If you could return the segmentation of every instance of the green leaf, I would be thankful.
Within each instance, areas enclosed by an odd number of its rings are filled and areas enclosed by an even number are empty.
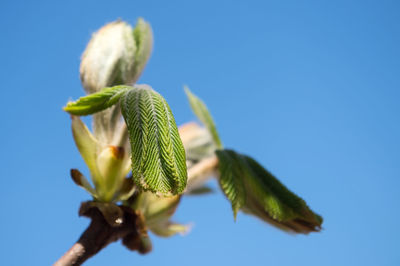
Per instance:
[[[136,26],[133,31],[133,36],[137,47],[135,55],[135,63],[133,67],[135,75],[134,80],[137,81],[143,70],[151,54],[153,45],[153,35],[152,30],[150,24],[141,18],[139,18],[137,22]]]
[[[92,176],[97,176],[98,174],[97,164],[96,161],[97,155],[101,146],[96,139],[91,133],[87,127],[78,116],[71,116],[72,124],[72,131],[74,140],[77,147],[81,155],[84,160],[90,171]]]
[[[163,97],[148,86],[143,85],[127,92],[121,99],[121,105],[123,116],[128,128],[132,154],[131,158],[132,162],[132,171],[133,179],[138,187],[146,190],[165,195],[174,195],[183,192],[187,181],[187,175],[185,153],[173,115],[167,103]]]
[[[246,212],[255,215],[268,222],[282,229],[299,233],[307,233],[320,230],[322,218],[313,212],[302,199],[288,189],[277,179],[257,162],[249,156],[239,154],[232,150],[218,150],[216,153],[219,159],[220,185],[225,194],[231,202],[235,216],[237,210],[241,209]]]
[[[246,198],[246,193],[245,189],[242,175],[241,170],[238,166],[236,160],[236,154],[230,152],[225,150],[217,150],[216,153],[218,157],[219,161],[219,169],[220,175],[219,182],[222,189],[225,194],[230,201],[231,202],[235,220],[236,220],[237,212],[244,206]]]
[[[223,146],[218,134],[214,121],[206,106],[203,101],[191,92],[188,87],[185,87],[185,91],[189,100],[190,105],[193,111],[198,118],[205,126],[209,131],[210,132],[215,143],[217,147],[217,148],[222,149]]]
[[[64,107],[64,111],[74,115],[88,115],[99,112],[108,108],[112,106],[117,103],[121,96],[122,96],[129,90],[133,88],[129,86],[115,86],[113,87],[105,88],[98,92],[80,98],[74,102],[70,102]]]

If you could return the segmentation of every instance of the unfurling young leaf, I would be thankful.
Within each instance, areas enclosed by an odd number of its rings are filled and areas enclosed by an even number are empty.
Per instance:
[[[319,231],[322,221],[322,217],[314,213],[301,198],[296,195],[289,190],[277,179],[257,162],[248,156],[239,154],[231,150],[218,150],[216,153],[219,159],[220,185],[225,194],[231,202],[235,217],[237,212],[240,208],[245,212],[255,215],[264,220],[284,230],[300,233],[308,233],[312,231]]]
[[[80,116],[93,114],[100,111],[104,110],[116,104],[121,97],[125,93],[133,87],[129,86],[115,86],[113,87],[105,88],[98,92],[80,98],[74,102],[70,102],[64,107],[64,111],[74,115],[80,115]]]
[[[146,221],[146,226],[155,234],[159,236],[166,237],[172,236],[179,233],[183,234],[187,232],[189,228],[188,226],[172,222],[171,218],[175,212],[178,205],[180,201],[181,195],[177,195],[170,197],[159,197],[152,193],[148,192],[141,193],[138,209],[143,213]]]
[[[245,202],[246,195],[243,177],[242,178],[240,166],[236,161],[235,154],[231,154],[231,153],[224,150],[218,150],[216,153],[218,157],[219,161],[219,171],[220,175],[219,182],[222,189],[225,194],[230,201],[232,206],[233,211],[235,220],[236,220],[237,212],[244,206]]]
[[[173,115],[167,103],[163,97],[148,86],[143,85],[129,91],[122,97],[120,102],[123,115],[128,128],[132,154],[132,174],[136,185],[140,188],[164,195],[173,195],[182,193],[186,185],[187,177],[185,153]]]
[[[141,18],[139,18],[136,26],[133,31],[133,36],[136,44],[135,63],[133,67],[134,80],[137,81],[143,70],[151,54],[153,46],[153,35],[152,30],[150,24]]]
[[[133,179],[136,185],[141,189],[164,195],[173,195],[182,193],[186,186],[187,180],[187,175],[185,153],[173,115],[167,103],[163,97],[148,86],[144,85],[140,86],[135,87],[125,86],[117,86],[104,89],[100,91],[81,98],[77,101],[68,104],[64,110],[73,114],[81,115],[92,114],[105,109],[119,102],[128,130],[132,153],[131,157],[132,165]],[[92,156],[84,156],[85,161],[89,157],[88,163],[92,163]],[[89,155],[94,155],[97,149],[91,149]]]
[[[190,105],[193,111],[198,118],[205,126],[209,131],[212,136],[213,139],[217,148],[222,149],[223,146],[218,134],[216,127],[211,115],[208,110],[204,102],[191,92],[188,87],[185,87],[185,91],[189,100]]]

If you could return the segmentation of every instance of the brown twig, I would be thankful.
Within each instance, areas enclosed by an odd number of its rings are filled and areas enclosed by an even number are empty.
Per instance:
[[[94,202],[84,202],[81,207],[80,214],[91,218],[91,223],[78,240],[54,265],[57,266],[80,265],[109,244],[118,240],[122,239],[124,245],[131,250],[137,250],[141,253],[148,253],[151,249],[148,239],[146,230],[144,226],[142,218],[138,214],[133,212],[130,208],[122,206],[113,205],[112,209],[119,208],[122,216],[116,219],[113,224],[110,224],[110,216],[115,215],[110,213],[108,206],[103,206],[99,207],[99,203],[91,204]],[[105,215],[109,215],[106,219]]]

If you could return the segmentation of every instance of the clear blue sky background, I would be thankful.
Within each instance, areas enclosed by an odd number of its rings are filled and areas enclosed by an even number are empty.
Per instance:
[[[70,180],[69,168],[86,169],[72,141],[69,116],[60,109],[68,99],[75,99],[83,94],[78,75],[80,56],[93,32],[106,23],[121,18],[133,24],[140,15],[152,24],[155,37],[154,53],[140,81],[150,84],[168,100],[179,124],[194,120],[181,87],[186,84],[207,103],[215,118],[224,143],[228,146],[255,157],[290,188],[304,198],[313,209],[325,217],[322,233],[296,236],[285,234],[254,218],[241,214],[234,223],[229,202],[219,192],[209,196],[184,199],[175,217],[176,221],[195,224],[188,236],[163,239],[153,236],[154,252],[145,256],[130,252],[119,244],[113,244],[89,261],[87,265],[301,265],[400,265],[399,237],[400,169],[400,2],[395,0],[357,1],[339,0],[331,1],[17,1],[0,1],[1,40],[0,45],[0,69],[2,102],[0,172],[1,202],[0,236],[1,265],[49,265],[65,252],[79,236],[90,220],[76,216],[80,202],[90,197]]]

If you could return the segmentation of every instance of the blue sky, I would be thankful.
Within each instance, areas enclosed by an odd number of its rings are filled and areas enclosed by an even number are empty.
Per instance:
[[[140,81],[149,84],[167,99],[179,124],[195,119],[189,108],[182,88],[185,83],[207,103],[215,119],[224,144],[256,158],[292,190],[304,198],[314,210],[324,216],[323,232],[316,234],[293,236],[280,232],[252,217],[240,214],[234,223],[229,203],[219,192],[209,196],[185,198],[176,213],[175,221],[194,224],[191,234],[165,239],[152,236],[155,251],[145,256],[130,252],[119,244],[113,244],[89,261],[86,265],[252,265],[400,265],[399,239],[400,133],[400,5],[398,1],[294,1],[0,1],[1,42],[0,47],[3,116],[1,124],[0,185],[2,192],[0,228],[1,237],[0,246],[3,265],[49,265],[65,252],[79,236],[89,221],[76,215],[80,202],[89,199],[89,195],[74,185],[68,175],[70,167],[87,171],[73,143],[68,115],[60,109],[67,101],[83,95],[78,73],[80,56],[93,32],[106,23],[121,18],[133,24],[140,15],[152,24],[155,37],[154,53]]]

